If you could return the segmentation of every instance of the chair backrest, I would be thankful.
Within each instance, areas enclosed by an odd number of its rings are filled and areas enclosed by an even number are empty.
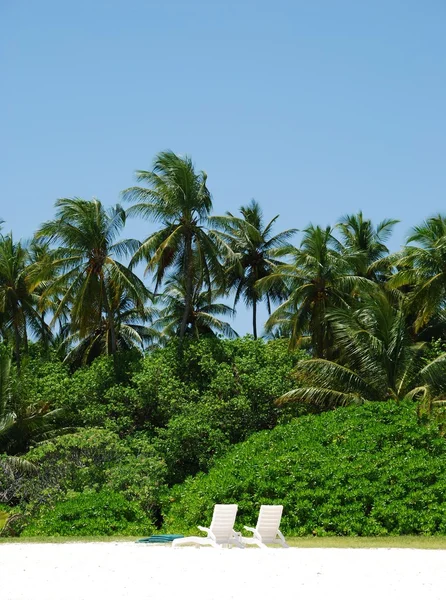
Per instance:
[[[273,541],[276,537],[280,525],[283,509],[283,505],[261,505],[257,524],[255,529],[260,535],[263,541]]]
[[[218,543],[222,543],[226,540],[231,537],[235,522],[238,506],[237,504],[216,504],[214,507],[214,511],[211,524],[210,529],[215,536]]]

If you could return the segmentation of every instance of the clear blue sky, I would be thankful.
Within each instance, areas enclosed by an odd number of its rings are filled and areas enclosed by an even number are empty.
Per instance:
[[[341,215],[361,210],[376,222],[386,217],[401,218],[390,247],[399,248],[409,228],[431,214],[445,210],[446,168],[446,5],[444,0],[277,0],[273,2],[261,0],[75,0],[0,0],[0,35],[1,85],[0,104],[0,215],[17,237],[29,237],[41,222],[52,217],[56,197],[99,197],[107,206],[118,202],[120,190],[133,184],[135,169],[148,169],[156,152],[167,149],[192,156],[197,167],[207,171],[216,214],[236,210],[253,197],[260,202],[268,219],[279,213],[278,229],[336,222]],[[131,221],[125,234],[142,238],[149,232],[149,224]],[[241,334],[250,329],[249,318],[240,307],[236,328]]]

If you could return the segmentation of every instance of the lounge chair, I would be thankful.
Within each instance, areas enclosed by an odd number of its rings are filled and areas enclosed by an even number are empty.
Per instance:
[[[236,504],[215,504],[210,528],[199,526],[197,527],[208,535],[206,537],[192,536],[175,539],[172,544],[173,548],[182,545],[192,543],[202,545],[209,545],[217,548],[225,545],[230,547],[233,545],[243,548],[241,540],[241,533],[234,531],[234,525],[238,507]]]
[[[283,507],[282,505],[262,505],[259,514],[257,524],[255,528],[244,526],[245,529],[252,532],[253,536],[249,538],[245,537],[242,537],[242,544],[254,544],[262,548],[267,548],[266,544],[279,544],[285,548],[289,548],[282,533],[280,532],[279,527],[282,515]]]

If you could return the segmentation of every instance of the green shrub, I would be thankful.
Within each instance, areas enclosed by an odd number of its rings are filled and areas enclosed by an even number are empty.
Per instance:
[[[223,432],[212,424],[212,416],[206,419],[207,411],[197,406],[197,411],[171,419],[167,428],[159,430],[155,445],[160,455],[164,456],[168,470],[168,480],[170,484],[182,481],[189,474],[207,470],[215,458],[223,455],[229,447],[229,441]]]
[[[116,434],[97,428],[87,428],[45,442],[28,452],[26,458],[39,467],[38,476],[33,476],[28,484],[42,489],[46,488],[59,491],[63,494],[69,491],[81,491],[92,488],[101,489],[107,482],[107,469],[126,458],[129,452],[125,445]],[[36,495],[32,487],[27,487],[25,491],[32,490],[28,493]]]
[[[90,366],[81,368],[71,375],[67,387],[67,392],[60,399],[60,405],[70,414],[72,424],[76,426],[101,427],[109,413],[108,404],[105,398],[106,392],[116,384],[116,377],[114,368],[113,357],[103,356],[95,360]]]
[[[164,508],[165,530],[194,531],[197,524],[206,523],[210,518],[214,503],[239,503],[239,526],[255,524],[260,504],[276,503],[284,505],[283,530],[290,535],[365,535],[446,534],[446,441],[439,435],[437,426],[422,426],[417,422],[415,406],[409,403],[397,404],[388,402],[345,408],[323,414],[302,417],[268,432],[257,433],[216,462],[207,474],[200,474],[173,488]]]
[[[122,440],[115,434],[109,431],[91,428],[65,435],[43,443],[28,453],[26,457],[38,467],[38,472],[29,477],[22,483],[20,497],[27,506],[28,513],[38,511],[42,505],[52,505],[71,492],[97,491],[108,490],[119,492],[129,501],[138,503],[153,522],[158,522],[161,497],[165,492],[166,465],[145,437]]]
[[[273,401],[290,387],[292,367],[306,354],[300,351],[289,354],[286,340],[275,340],[267,342],[246,337],[235,341],[214,339],[190,340],[186,342],[180,356],[175,345],[170,346],[145,362],[137,378],[141,398],[151,393],[151,401],[156,408],[153,412],[163,419],[157,421],[155,446],[166,459],[169,471],[168,480],[169,484],[181,482],[189,475],[208,470],[216,458],[227,452],[231,445],[244,440],[254,432],[264,429],[272,429],[278,421],[305,410],[299,406],[289,406],[283,409],[276,407]],[[159,370],[162,374],[155,387],[153,379],[144,383],[147,365],[151,365],[153,359],[164,366]]]
[[[102,357],[72,375],[69,384],[69,393],[64,395],[63,405],[72,416],[73,423],[89,427],[102,427],[122,437],[128,437],[143,433],[151,437],[156,448],[165,459],[168,469],[167,482],[171,484],[182,481],[187,476],[209,468],[215,458],[227,451],[230,445],[245,439],[255,431],[274,428],[278,420],[303,411],[302,407],[277,408],[273,401],[292,385],[291,372],[297,361],[305,354],[301,351],[289,353],[286,340],[274,340],[267,342],[246,337],[235,341],[207,338],[199,340],[185,340],[181,348],[175,342],[140,359],[128,356],[126,380],[118,383],[110,357]]]
[[[16,368],[12,368],[12,396],[20,399],[21,403],[38,405],[45,403],[54,408],[62,406],[66,398],[70,380],[68,370],[64,364],[53,354],[45,355],[40,354],[33,344],[29,347],[33,348],[32,356],[26,357],[22,362],[20,374],[18,373]]]
[[[142,433],[126,440],[125,444],[128,450],[126,457],[109,467],[106,472],[107,483],[105,488],[120,492],[124,497],[133,502],[137,502],[150,517],[151,521],[156,524],[160,524],[161,502],[167,491],[166,479],[167,469],[165,460],[161,458],[152,445]]]
[[[107,491],[98,492],[90,491],[78,493],[74,492],[69,495],[65,501],[57,503],[53,508],[46,507],[22,532],[22,536],[85,536],[108,535],[149,535],[153,527],[138,504],[126,500],[120,493]]]
[[[176,341],[166,347],[152,352],[142,359],[130,353],[120,354],[120,361],[125,367],[125,377],[115,373],[112,357],[99,357],[90,366],[77,370],[64,384],[66,389],[60,395],[59,406],[63,406],[71,416],[71,425],[106,428],[123,437],[143,431],[156,435],[180,415],[188,418],[196,409],[205,411],[207,424],[222,430],[229,443],[241,441],[255,431],[274,427],[281,415],[302,412],[303,408],[294,406],[283,408],[276,407],[273,401],[293,385],[292,370],[298,360],[306,354],[301,351],[289,353],[287,340],[274,340],[267,342],[247,337],[232,341],[206,337],[199,340],[185,340],[181,348]]]
[[[8,506],[0,503],[0,535],[5,525],[9,515],[10,510]]]
[[[165,485],[181,482],[189,475],[206,470],[234,444],[244,440],[256,431],[273,428],[276,424],[305,410],[295,404],[281,409],[274,405],[274,399],[289,389],[293,382],[291,373],[297,361],[305,355],[302,351],[288,352],[287,340],[255,340],[249,337],[231,341],[212,338],[185,340],[182,346],[175,342],[144,357],[133,353],[120,353],[117,369],[112,357],[104,356],[71,374],[56,358],[47,359],[37,353],[23,369],[23,376],[15,382],[27,398],[48,399],[51,408],[64,408],[64,426],[79,428],[75,433],[48,441],[31,450],[28,458],[40,465],[39,475],[19,486],[19,497],[10,498],[12,503],[26,503],[28,512],[41,505],[58,501],[69,491],[100,490],[105,487],[120,491],[130,500],[137,500],[144,509],[153,512],[155,521],[159,521],[159,504]],[[133,440],[144,440],[145,451],[131,449]]]

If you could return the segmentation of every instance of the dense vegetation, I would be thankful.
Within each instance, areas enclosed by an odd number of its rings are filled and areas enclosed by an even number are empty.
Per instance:
[[[197,521],[209,519],[214,502],[239,503],[238,523],[255,525],[259,504],[280,503],[284,505],[283,530],[292,535],[329,535],[446,534],[446,442],[436,426],[420,427],[413,403],[388,403],[368,403],[358,407],[343,408],[316,416],[304,416],[288,424],[278,426],[271,432],[260,432],[233,449],[205,474],[201,474],[170,490],[170,504],[166,503],[165,528],[172,531],[194,531]]]
[[[113,357],[105,356],[71,374],[66,366],[57,357],[36,356],[23,362],[20,375],[15,368],[9,376],[11,398],[42,411],[49,405],[54,407],[54,419],[27,431],[20,420],[22,442],[34,446],[19,458],[35,468],[26,469],[23,464],[4,457],[0,462],[0,503],[8,504],[17,515],[10,524],[9,533],[17,533],[28,523],[24,532],[36,535],[45,528],[87,535],[102,532],[105,525],[94,524],[86,514],[94,514],[97,501],[97,516],[104,514],[104,492],[113,494],[108,533],[138,531],[142,534],[161,524],[162,507],[168,496],[168,487],[200,471],[205,471],[234,444],[242,441],[256,431],[274,428],[278,422],[292,418],[304,409],[291,406],[283,411],[273,401],[290,387],[292,370],[303,353],[288,351],[286,340],[273,340],[267,343],[249,337],[233,341],[210,338],[186,341],[180,346],[174,342],[143,357],[134,352],[121,355],[120,372],[116,372]],[[137,513],[128,523],[112,518],[112,506],[119,506],[129,501]],[[2,440],[7,451],[16,440],[11,428]],[[76,515],[82,515],[81,507],[85,507],[85,519],[78,523]],[[65,519],[71,523],[70,528],[59,524]],[[143,511],[146,520],[140,520],[138,511]]]
[[[0,233],[0,518],[4,533],[143,533],[164,523],[187,529],[203,519],[212,502],[231,498],[241,505],[241,515],[253,520],[256,502],[282,500],[288,509],[284,527],[295,533],[428,533],[445,531],[437,509],[442,497],[443,408],[446,388],[446,267],[446,217],[438,214],[412,230],[404,247],[392,256],[386,246],[396,221],[388,218],[376,226],[361,213],[344,216],[334,227],[306,226],[297,247],[291,243],[297,229],[274,233],[275,217],[266,224],[260,205],[255,200],[240,208],[240,215],[213,215],[206,173],[197,171],[190,159],[165,151],[156,156],[151,171],[137,171],[138,185],[122,191],[127,210],[118,204],[108,209],[98,200],[58,199],[54,218],[39,226],[31,241],[15,240],[12,233]],[[239,339],[229,320],[241,299],[252,309],[252,337]],[[159,226],[142,241],[123,238],[127,217],[142,217]],[[264,328],[266,338],[258,339],[258,305],[264,301],[270,314]],[[431,477],[418,481],[409,459],[416,458]],[[341,420],[356,422],[345,443]],[[402,491],[394,484],[403,473],[407,483]],[[338,442],[321,442],[324,429]],[[423,506],[432,518],[413,516]],[[363,453],[365,446],[377,450],[368,460]],[[145,265],[144,278],[134,272],[137,264]],[[383,465],[380,476],[374,476],[372,466]],[[191,504],[190,521],[180,515]],[[301,479],[296,479],[293,465],[300,465]],[[269,477],[278,487],[265,488]],[[315,452],[327,458],[318,464]],[[312,497],[314,510],[306,510]]]

